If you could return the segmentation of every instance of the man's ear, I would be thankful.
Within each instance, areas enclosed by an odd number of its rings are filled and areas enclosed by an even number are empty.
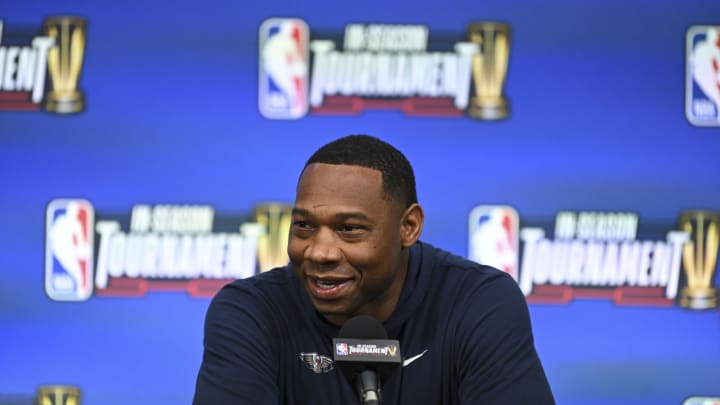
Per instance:
[[[401,243],[404,248],[409,247],[416,243],[422,231],[424,223],[424,214],[423,210],[419,204],[415,203],[404,210],[400,224],[401,228],[400,231]]]

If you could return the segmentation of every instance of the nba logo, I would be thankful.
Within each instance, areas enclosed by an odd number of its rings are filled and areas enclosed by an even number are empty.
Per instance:
[[[689,122],[696,126],[720,126],[720,26],[692,26],[687,33],[686,82],[686,116]]]
[[[685,399],[682,403],[682,405],[720,405],[720,397],[700,397],[694,396]]]
[[[264,117],[272,119],[298,119],[304,116],[308,110],[308,46],[309,30],[307,24],[299,19],[272,18],[263,22],[260,27],[259,40],[259,110]]]
[[[46,217],[46,239],[45,290],[48,297],[56,301],[83,301],[89,299],[93,290],[93,242],[94,210],[90,203],[84,200],[72,199],[57,199],[50,202],[47,208]]]
[[[510,206],[498,206],[482,205],[476,207],[471,211],[469,219],[469,259],[479,263],[497,268],[511,275],[514,279],[518,281],[518,243],[519,221],[517,212]]]
[[[336,346],[336,355],[341,356],[346,356],[349,354],[348,345],[345,343],[337,343]]]

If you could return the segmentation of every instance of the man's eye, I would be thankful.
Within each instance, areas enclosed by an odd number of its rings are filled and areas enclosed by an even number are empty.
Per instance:
[[[297,220],[299,221],[293,221],[291,227],[292,235],[299,238],[306,238],[312,235],[314,231],[313,226],[309,222],[305,221]]]
[[[309,228],[309,224],[305,221],[294,221],[293,224],[294,227],[302,229]]]
[[[362,227],[355,225],[347,224],[343,224],[337,229],[341,232],[348,233],[354,232],[358,232],[362,230]]]

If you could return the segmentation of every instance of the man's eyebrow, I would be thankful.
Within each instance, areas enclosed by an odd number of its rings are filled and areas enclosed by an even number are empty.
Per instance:
[[[308,210],[300,208],[297,208],[293,207],[291,213],[293,215],[309,216],[310,215]]]
[[[370,219],[368,216],[361,212],[348,212],[346,213],[339,213],[335,215],[335,217],[341,219],[345,220],[348,219],[354,219],[366,221],[370,221]]]
[[[371,221],[369,217],[365,214],[361,212],[341,212],[334,215],[333,216],[335,219],[340,220],[354,219],[366,221]],[[306,217],[313,217],[309,210],[301,208],[292,208],[292,215],[296,215]]]

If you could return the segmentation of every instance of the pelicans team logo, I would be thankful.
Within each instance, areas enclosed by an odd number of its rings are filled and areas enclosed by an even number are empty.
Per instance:
[[[326,356],[315,353],[317,352],[307,353],[302,352],[298,354],[301,362],[309,369],[318,374],[330,372],[334,369],[334,364],[333,360]]]
[[[693,26],[687,31],[686,86],[686,116],[690,123],[696,126],[720,126],[720,26]]]
[[[302,20],[274,18],[265,21],[260,28],[259,107],[260,111],[265,117],[273,119],[296,119],[305,115],[308,110],[307,86],[308,82],[308,27]]]
[[[89,298],[93,291],[93,240],[94,212],[90,203],[84,200],[77,200],[59,199],[51,202],[48,206],[46,215],[47,229],[45,283],[45,291],[50,298],[57,301],[83,301]]]

